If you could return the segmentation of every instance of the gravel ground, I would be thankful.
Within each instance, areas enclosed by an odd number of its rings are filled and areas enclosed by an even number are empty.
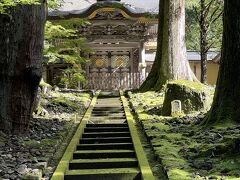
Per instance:
[[[29,131],[27,133],[20,135],[7,135],[0,131],[0,180],[12,180],[29,179],[29,176],[37,176],[42,177],[49,180],[57,164],[56,158],[57,154],[61,153],[59,149],[64,149],[62,144],[65,143],[66,139],[70,136],[77,126],[74,118],[68,118],[76,114],[80,116],[85,112],[86,108],[90,102],[90,100],[83,105],[79,104],[80,109],[74,112],[70,107],[56,105],[52,108],[48,108],[49,114],[46,116],[37,117],[32,119],[30,123]],[[50,107],[52,103],[50,101]],[[71,102],[71,97],[69,99]],[[74,102],[76,101],[74,98]]]
[[[47,167],[48,163],[54,155],[60,144],[64,139],[64,135],[67,135],[67,131],[73,123],[66,121],[62,121],[55,119],[52,120],[48,119],[33,119],[31,123],[29,133],[24,134],[19,136],[13,135],[9,136],[0,131],[1,136],[0,147],[0,178],[7,179],[16,180],[26,174],[37,174],[41,173],[41,169],[43,169],[43,177],[48,179],[54,167]]]

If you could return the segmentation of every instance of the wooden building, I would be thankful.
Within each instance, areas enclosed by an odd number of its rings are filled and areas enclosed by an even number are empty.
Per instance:
[[[105,0],[99,0],[94,4],[84,10],[78,11],[74,11],[50,13],[49,20],[54,20],[85,19],[89,21],[91,25],[81,26],[76,24],[76,28],[78,28],[79,35],[87,38],[88,44],[96,53],[89,57],[91,61],[87,66],[86,70],[88,79],[87,88],[96,89],[117,89],[121,88],[124,89],[137,88],[145,78],[146,73],[145,52],[145,45],[147,42],[156,41],[157,33],[157,22],[156,14],[151,14],[147,13],[142,9],[120,2],[120,0],[111,0],[113,1]]]
[[[97,0],[97,2],[89,7],[83,10],[51,12],[49,18],[52,21],[57,20],[66,21],[70,19],[84,19],[89,21],[90,25],[80,25],[76,23],[75,27],[77,28],[79,35],[87,38],[88,44],[96,53],[93,55],[89,55],[90,61],[86,68],[88,83],[84,88],[97,89],[131,89],[138,88],[150,71],[156,50],[157,32],[158,23],[157,14],[145,12],[147,11],[121,2],[121,0]],[[191,66],[194,71],[195,65]]]

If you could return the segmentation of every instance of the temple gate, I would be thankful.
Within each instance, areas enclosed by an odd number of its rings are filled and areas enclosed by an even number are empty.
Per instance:
[[[51,13],[49,20],[57,20],[61,19],[61,21],[72,19],[88,20],[91,24],[83,25],[75,24],[74,26],[78,31],[79,36],[86,38],[90,47],[95,51],[95,55],[86,55],[90,60],[86,67],[86,74],[88,81],[84,88],[108,90],[117,89],[134,89],[139,87],[146,77],[145,49],[147,48],[147,43],[152,41],[156,43],[157,33],[157,19],[155,15],[150,13],[147,13],[142,9],[134,7],[128,4],[122,3],[118,0],[99,0],[94,4],[92,5],[84,11],[75,11]]]

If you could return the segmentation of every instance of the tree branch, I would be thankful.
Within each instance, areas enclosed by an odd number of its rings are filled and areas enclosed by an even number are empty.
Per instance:
[[[209,19],[209,22],[212,22],[213,18],[216,19],[214,17],[217,12],[219,11],[220,7],[219,6],[215,8],[211,15]],[[218,19],[220,17],[218,14]]]
[[[205,7],[203,11],[204,13],[204,14],[205,19],[208,15],[210,11],[210,9],[213,4],[215,0],[211,0]]]
[[[195,18],[197,22],[200,22],[200,15],[199,17],[200,11],[199,13],[196,7],[197,6],[193,6],[193,9],[195,13]]]
[[[212,49],[214,42],[210,43],[212,44],[209,44],[206,50],[208,52],[211,47]]]
[[[211,24],[215,23],[217,19],[218,20],[223,14],[223,11],[221,11],[211,22]]]

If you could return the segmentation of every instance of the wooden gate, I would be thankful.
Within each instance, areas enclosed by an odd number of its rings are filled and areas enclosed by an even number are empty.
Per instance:
[[[139,72],[135,73],[123,72],[115,72],[113,73],[101,72],[90,73],[88,80],[88,88],[93,89],[109,90],[120,89],[135,89],[139,88],[144,79],[141,78],[141,74]]]
[[[88,74],[88,81],[87,88],[92,89],[110,90],[119,89],[134,89],[139,88],[140,85],[144,79],[142,78],[140,73],[137,70],[138,63],[133,63],[136,62],[132,60],[135,58],[130,58],[130,52],[117,52],[119,51],[113,52],[109,51],[107,52],[102,52],[98,54],[91,56],[91,63],[89,67]]]

